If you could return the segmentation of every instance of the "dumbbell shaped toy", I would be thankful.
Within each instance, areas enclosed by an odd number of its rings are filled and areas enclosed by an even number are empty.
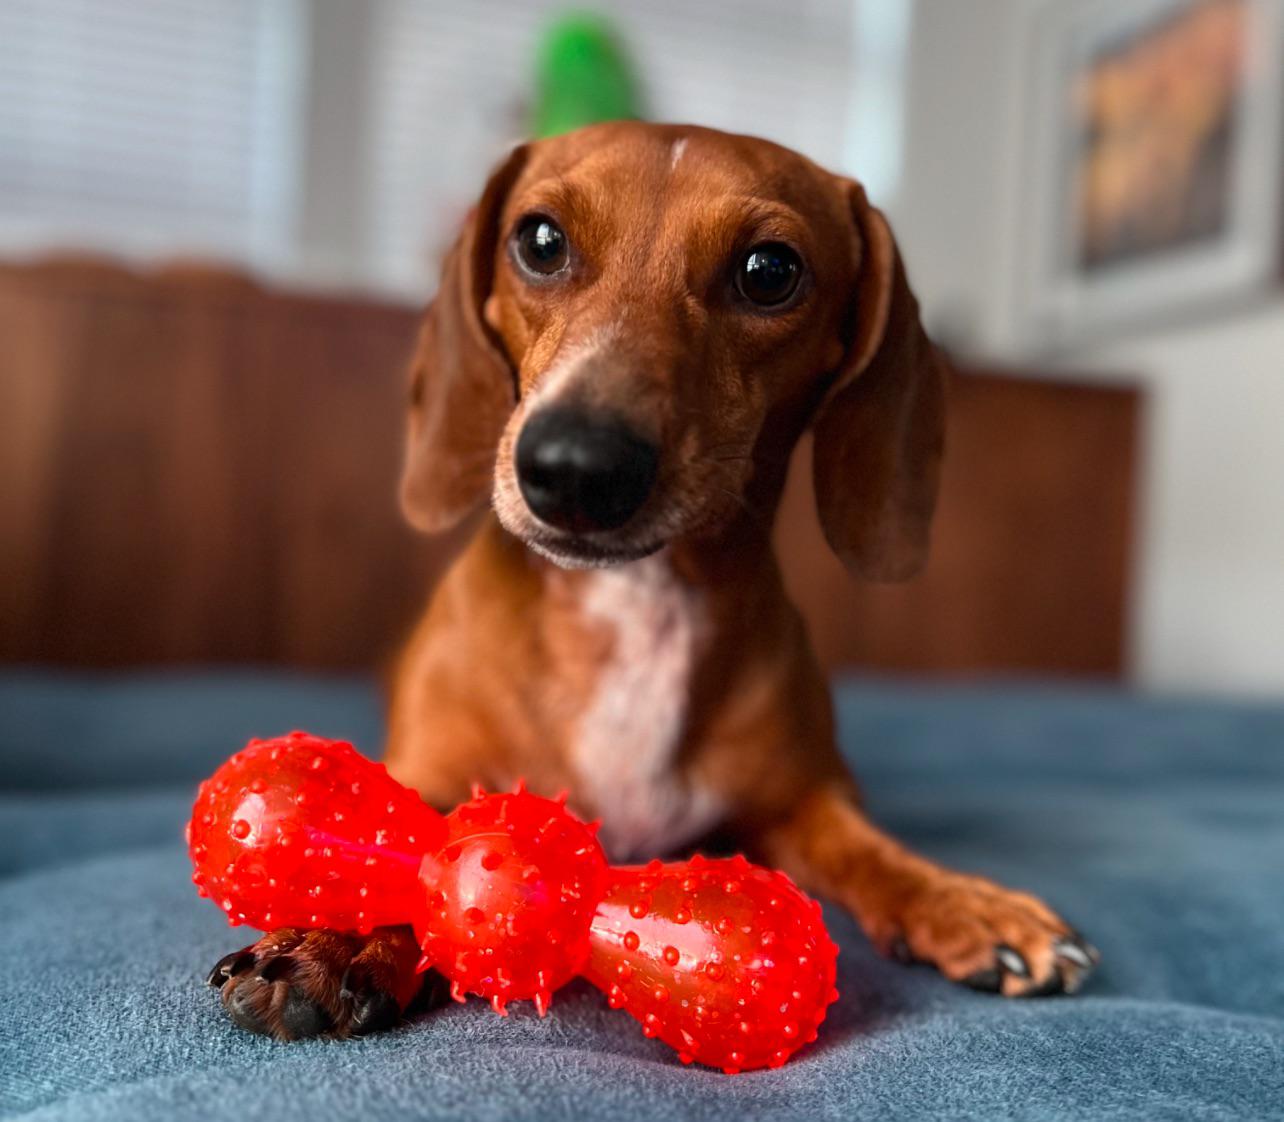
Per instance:
[[[698,1061],[731,1072],[778,1066],[815,1035],[833,999],[837,949],[824,927],[819,908],[785,876],[735,857],[621,867],[608,865],[595,831],[555,801],[519,789],[506,795],[480,793],[444,817],[347,743],[296,734],[252,742],[201,785],[187,833],[196,886],[223,909],[231,923],[266,929],[281,926],[321,927],[366,933],[382,925],[411,924],[422,949],[421,969],[434,967],[447,978],[457,1001],[470,992],[487,999],[500,1014],[512,1000],[530,999],[543,1016],[557,988],[581,974],[643,1024],[643,1032],[674,1047],[684,1062]]]

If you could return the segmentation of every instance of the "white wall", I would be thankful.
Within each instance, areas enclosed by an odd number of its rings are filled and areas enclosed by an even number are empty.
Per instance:
[[[1284,296],[1251,311],[1155,330],[1059,356],[1059,364],[1092,377],[1138,382],[1149,391],[1143,445],[1143,494],[1136,585],[1133,663],[1136,681],[1147,687],[1250,693],[1284,693],[1284,302]],[[1020,187],[1019,146],[1027,21],[1033,0],[916,0],[910,56],[905,165],[901,192],[890,209],[928,320],[958,346],[997,358],[1021,359],[1008,314],[1013,261],[1018,253],[1014,218]]]
[[[1008,98],[1017,51],[1017,28],[1011,0],[916,0],[906,67],[905,134],[899,191],[888,207],[913,282],[934,333],[961,349],[985,345],[997,335],[1003,308],[1004,239],[1006,178],[1019,121]]]
[[[1284,302],[1252,313],[1165,331],[1083,352],[1074,357],[1075,364],[1108,371],[1143,371],[1151,399],[1145,454],[1146,488],[1135,654],[1139,679],[1148,684],[1259,693],[1284,691]]]

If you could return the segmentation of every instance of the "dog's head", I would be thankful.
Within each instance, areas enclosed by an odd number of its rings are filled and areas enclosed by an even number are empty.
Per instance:
[[[943,362],[923,333],[891,232],[859,187],[772,143],[697,128],[627,123],[601,125],[517,148],[493,175],[445,264],[440,290],[427,315],[414,367],[402,504],[411,522],[428,531],[447,529],[489,494],[502,524],[533,549],[568,568],[637,559],[675,540],[716,534],[746,513],[756,478],[778,478],[795,439],[809,423],[815,433],[814,476],[819,515],[828,541],[849,568],[870,578],[898,578],[914,572],[925,554],[943,443]]]

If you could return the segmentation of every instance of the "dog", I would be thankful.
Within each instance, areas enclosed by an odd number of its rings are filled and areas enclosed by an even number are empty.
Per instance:
[[[615,861],[674,853],[718,830],[810,891],[847,907],[883,954],[935,967],[961,984],[1010,996],[1076,991],[1096,966],[1098,952],[1038,898],[942,867],[908,850],[868,818],[835,746],[830,696],[798,613],[786,598],[768,534],[795,441],[811,430],[816,507],[827,542],[856,577],[903,580],[924,562],[944,443],[946,361],[925,335],[890,228],[859,186],[774,143],[700,128],[618,121],[519,146],[492,175],[447,259],[413,359],[401,504],[412,525],[434,534],[476,517],[477,531],[437,589],[395,668],[385,760],[390,773],[442,809],[467,799],[473,782],[504,789],[522,776],[536,793],[569,789],[574,810],[602,820],[601,839]],[[415,974],[418,951],[408,927],[361,936],[327,931],[278,930],[221,960],[209,976],[238,1025],[281,1038],[360,1035],[395,1023],[409,1006],[443,1000],[440,978]]]

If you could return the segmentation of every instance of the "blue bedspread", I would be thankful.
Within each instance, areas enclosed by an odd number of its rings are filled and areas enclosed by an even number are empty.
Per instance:
[[[330,1120],[641,1118],[714,1119],[1284,1118],[1284,709],[1130,698],[1107,692],[1029,688],[927,688],[851,682],[838,691],[842,736],[879,818],[929,855],[1042,893],[1102,948],[1106,962],[1078,997],[1011,1002],[953,987],[928,970],[880,961],[846,915],[826,909],[840,947],[841,995],[817,1044],[780,1070],[732,1077],[684,1066],[585,985],[569,986],[545,1021],[520,1005],[503,1021],[478,1002],[452,1007],[365,1041],[282,1045],[235,1030],[201,981],[211,963],[246,938],[192,891],[180,835],[195,782],[248,737],[300,727],[378,746],[379,699],[365,683],[261,675],[76,679],[28,674],[0,678],[0,1117],[48,1120],[135,1119]]]

